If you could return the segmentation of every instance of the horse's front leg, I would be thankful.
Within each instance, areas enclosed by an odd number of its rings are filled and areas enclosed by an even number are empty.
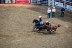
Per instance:
[[[39,33],[41,29],[39,27],[38,31]]]
[[[33,28],[33,32],[35,28],[35,27],[34,25]]]

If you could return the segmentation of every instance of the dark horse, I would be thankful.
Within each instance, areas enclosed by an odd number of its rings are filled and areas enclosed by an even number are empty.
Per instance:
[[[40,24],[40,22],[36,19],[34,19],[32,23],[35,23],[35,26],[39,26]]]
[[[33,31],[35,28],[38,29],[39,32],[41,32],[39,31],[46,28],[42,25],[43,26],[40,26],[40,22],[36,19],[35,20],[34,18],[33,23],[35,23],[34,28],[33,26]]]

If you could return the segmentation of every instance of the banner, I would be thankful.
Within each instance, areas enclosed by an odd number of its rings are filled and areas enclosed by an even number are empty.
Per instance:
[[[55,2],[55,6],[60,6],[60,2]]]
[[[66,9],[70,10],[70,5],[68,5],[67,4]]]
[[[70,6],[70,10],[72,10],[72,6]]]
[[[23,1],[21,0],[16,0],[19,1]]]
[[[31,0],[31,3],[36,3],[38,1],[36,0]]]
[[[59,7],[63,7],[63,3],[59,3]]]
[[[19,4],[29,4],[30,3],[29,0],[16,0],[16,3]]]

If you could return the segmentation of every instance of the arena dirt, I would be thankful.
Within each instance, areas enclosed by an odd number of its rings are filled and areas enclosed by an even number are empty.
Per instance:
[[[65,15],[65,17],[63,18],[59,17],[60,13],[60,9],[59,8],[55,8],[57,9],[56,15],[56,18],[52,18],[51,16],[51,18],[47,18],[47,12],[46,14],[48,6],[31,5],[18,5],[12,4],[13,5],[7,4],[6,5],[2,4],[1,6],[0,4],[0,48],[72,48],[72,14],[71,14],[72,12],[66,10]],[[44,22],[47,20],[53,24],[61,24],[61,28],[60,26],[55,33],[49,34],[48,33],[46,30],[44,30],[39,33],[36,31],[38,30],[32,31],[33,27],[34,24],[32,23],[33,19],[38,19],[38,15],[39,16],[41,15],[43,19],[43,23]]]

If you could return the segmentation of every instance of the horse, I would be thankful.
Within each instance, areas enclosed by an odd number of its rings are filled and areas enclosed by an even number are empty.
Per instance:
[[[36,19],[34,19],[32,23],[35,23],[35,26],[39,26],[40,24],[40,22]]]
[[[37,30],[40,25],[40,22],[36,19],[34,19],[32,23],[36,23],[35,24],[33,28],[33,31],[36,27]]]
[[[59,24],[53,24],[50,26],[46,24],[42,25],[45,27],[47,31],[49,31],[50,34],[52,31],[56,31],[58,27],[62,26]]]
[[[42,24],[40,27],[40,22],[36,19],[34,19],[32,23],[36,23],[35,24],[33,28],[33,32],[35,28],[38,29],[39,33],[41,31],[39,30],[45,29],[45,26],[44,28]]]

